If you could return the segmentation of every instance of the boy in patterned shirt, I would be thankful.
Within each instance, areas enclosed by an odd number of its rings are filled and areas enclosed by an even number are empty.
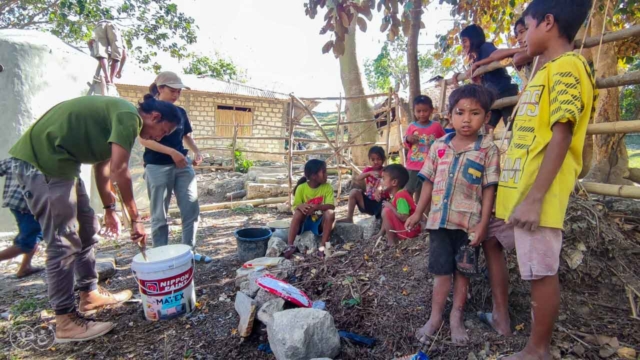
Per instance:
[[[426,228],[430,230],[429,271],[435,276],[430,320],[416,333],[417,340],[426,344],[442,325],[444,310],[451,287],[451,277],[454,282],[453,306],[450,316],[451,339],[454,344],[465,344],[468,340],[463,318],[463,313],[470,279],[462,273],[468,264],[456,260],[468,252],[468,247],[478,247],[486,237],[495,197],[495,191],[499,178],[499,151],[491,136],[478,135],[480,131],[491,118],[490,109],[496,97],[491,91],[479,85],[467,85],[452,92],[449,99],[449,110],[455,131],[434,143],[419,175],[423,182],[422,194],[414,214],[407,219],[405,226],[409,231],[419,223],[423,212],[430,209]]]
[[[0,261],[8,260],[23,254],[22,261],[16,275],[19,279],[44,270],[42,267],[35,267],[31,265],[32,259],[38,248],[38,244],[42,239],[42,234],[40,226],[29,209],[23,194],[22,188],[17,181],[13,173],[13,158],[8,158],[0,161],[0,176],[5,176],[2,207],[9,208],[16,220],[19,232],[15,238],[12,246],[0,251]]]
[[[531,281],[532,325],[532,331],[525,349],[507,359],[513,360],[550,358],[550,342],[560,303],[560,289],[558,276],[559,260],[562,244],[562,229],[569,198],[582,167],[582,153],[588,125],[593,116],[597,95],[594,78],[585,59],[574,52],[574,38],[587,16],[592,4],[591,0],[533,0],[524,13],[527,30],[526,39],[528,56],[540,56],[548,60],[526,87],[514,120],[512,140],[508,149],[499,184],[496,205],[496,217],[505,221],[503,228],[496,227],[492,232],[505,249],[512,248],[514,240],[522,279]],[[501,285],[503,301],[506,305],[507,287],[506,278]],[[492,289],[496,278],[497,272],[492,275]],[[502,264],[502,274],[506,271]]]

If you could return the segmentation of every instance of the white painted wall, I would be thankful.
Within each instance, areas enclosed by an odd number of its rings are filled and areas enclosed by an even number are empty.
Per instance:
[[[86,94],[98,63],[95,59],[71,46],[52,35],[32,30],[0,30],[0,63],[5,69],[0,73],[0,158],[8,157],[8,151],[30,125],[50,108],[58,103]],[[0,213],[0,231],[9,231],[15,229],[14,219],[8,210],[2,209]],[[91,184],[90,166],[83,166],[82,177],[86,184]],[[0,190],[3,186],[4,179],[0,178]]]

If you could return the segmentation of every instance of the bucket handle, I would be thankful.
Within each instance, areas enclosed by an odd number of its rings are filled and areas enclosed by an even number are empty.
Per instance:
[[[143,286],[136,275],[135,271],[131,270],[132,271],[132,275],[134,279],[140,288],[144,289],[149,295],[157,295],[162,293],[163,292],[158,292],[152,291]],[[193,279],[195,274],[196,265],[195,267],[195,258],[193,258],[191,262],[192,264],[192,268],[193,270],[190,277],[186,283],[190,283]]]

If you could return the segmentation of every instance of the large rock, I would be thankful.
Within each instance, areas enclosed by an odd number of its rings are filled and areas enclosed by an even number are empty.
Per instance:
[[[288,185],[288,181],[285,175],[278,175],[276,176],[262,176],[257,178],[256,181],[257,183],[262,184]]]
[[[115,275],[116,271],[116,258],[111,254],[96,254],[96,269],[98,276],[99,281],[104,281]]]
[[[247,196],[246,194],[247,199],[260,199],[287,196],[289,188],[287,184],[272,184],[258,183],[248,182],[246,185]]]
[[[287,176],[289,170],[283,166],[252,166],[247,173],[247,180],[254,182],[258,177],[275,176]]]
[[[363,229],[363,238],[368,239],[379,233],[381,226],[381,221],[376,219],[374,216],[370,216],[355,223]]]
[[[206,192],[209,197],[210,197],[212,202],[221,202],[225,201],[226,194],[238,191],[243,190],[245,186],[245,177],[235,177],[237,178],[232,178],[221,181],[219,181],[209,185]]]
[[[295,238],[294,244],[301,253],[312,253],[316,251],[319,247],[320,241],[320,237],[315,236],[311,231],[307,231]]]
[[[268,326],[268,325],[272,324],[273,320],[273,315],[277,312],[283,311],[285,300],[281,298],[277,298],[269,301],[263,304],[258,311],[256,316],[259,321]]]
[[[282,239],[278,237],[272,236],[269,241],[268,246],[268,248],[266,254],[267,257],[277,257],[281,255],[283,251],[288,247],[287,242],[286,242]]]
[[[330,239],[331,243],[336,244],[350,242],[357,242],[363,239],[363,228],[355,224],[347,223],[336,223]]]
[[[351,176],[349,175],[342,175],[340,184],[342,188],[341,193],[341,195],[348,195],[348,191],[350,190],[351,186]],[[328,178],[328,182],[333,188],[336,193],[337,193],[338,187],[338,180],[337,176],[333,176]]]
[[[247,337],[250,335],[253,328],[253,325],[256,314],[256,301],[252,299],[243,293],[240,292],[236,294],[235,305],[235,309],[239,316],[238,332],[241,337]]]
[[[270,293],[265,290],[261,288],[260,288],[255,298],[256,303],[258,308],[262,307],[264,304],[272,300],[279,299],[279,297]]]
[[[300,308],[273,313],[273,322],[267,328],[270,347],[278,360],[305,360],[315,358],[335,358],[340,352],[340,338],[332,317],[328,312],[316,309]]]

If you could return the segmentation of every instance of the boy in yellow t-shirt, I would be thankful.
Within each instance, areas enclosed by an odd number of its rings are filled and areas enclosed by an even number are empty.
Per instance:
[[[591,0],[533,0],[525,12],[527,53],[531,56],[541,56],[548,61],[539,71],[524,91],[513,125],[513,136],[506,157],[499,184],[496,205],[496,217],[505,221],[504,228],[490,233],[506,248],[512,247],[514,238],[520,272],[523,279],[531,281],[532,313],[535,319],[532,323],[532,330],[525,350],[506,359],[537,359],[550,358],[549,347],[560,300],[558,272],[564,218],[570,196],[582,167],[582,153],[588,124],[593,115],[597,95],[594,78],[584,58],[574,52],[573,41],[579,28],[584,22],[591,6]]]

